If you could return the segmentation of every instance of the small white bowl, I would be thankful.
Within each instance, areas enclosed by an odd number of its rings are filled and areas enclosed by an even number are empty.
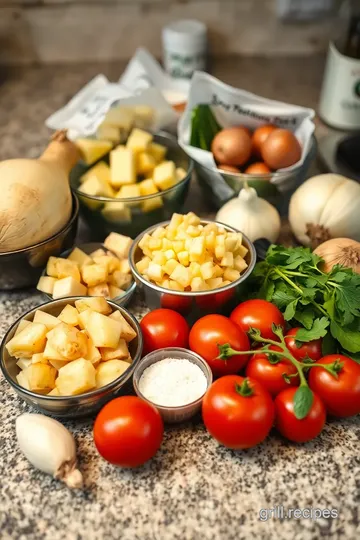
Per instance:
[[[139,363],[136,368],[133,375],[133,383],[136,394],[142,399],[152,404],[159,411],[165,423],[177,423],[185,421],[194,416],[200,410],[203,398],[207,390],[211,386],[213,379],[211,369],[203,358],[197,354],[185,348],[174,348],[170,347],[154,351],[145,356]],[[139,388],[139,382],[144,370],[153,364],[166,358],[183,359],[187,360],[197,365],[203,372],[207,381],[207,388],[203,395],[193,402],[179,406],[162,406],[155,403],[145,397],[141,392]]]

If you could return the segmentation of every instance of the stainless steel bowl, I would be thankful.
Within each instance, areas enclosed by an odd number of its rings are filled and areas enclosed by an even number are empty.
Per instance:
[[[207,389],[211,386],[213,378],[211,370],[205,360],[197,354],[187,349],[181,348],[171,348],[171,347],[151,352],[139,362],[134,372],[133,380],[133,384],[135,391],[139,397],[150,403],[156,407],[160,413],[164,421],[168,423],[178,423],[187,420],[196,414],[200,410],[203,398],[206,392],[195,401],[181,406],[161,406],[146,398],[141,392],[139,388],[139,381],[145,369],[157,362],[166,358],[185,359],[197,365],[203,372],[207,380]]]
[[[198,292],[176,291],[163,288],[147,280],[137,271],[136,264],[143,255],[139,243],[145,234],[151,234],[157,227],[165,227],[171,222],[167,221],[158,224],[149,228],[139,235],[134,241],[130,250],[129,257],[130,266],[136,282],[139,288],[143,290],[145,297],[145,302],[150,309],[167,308],[177,311],[186,317],[189,322],[192,323],[204,315],[211,313],[228,313],[236,304],[241,285],[250,275],[254,267],[256,260],[256,252],[253,244],[243,233],[243,244],[249,250],[245,258],[248,267],[241,275],[239,279],[228,285],[215,290]],[[231,232],[240,232],[235,229],[219,222],[214,222],[220,226]],[[214,221],[202,220],[200,224],[205,225]]]
[[[59,257],[63,258],[67,258],[75,247],[77,247],[87,254],[89,254],[98,249],[103,249],[106,251],[112,251],[107,248],[101,243],[97,242],[87,243],[73,246],[72,248],[68,249],[60,254]],[[119,306],[125,307],[130,301],[136,289],[136,284],[134,280],[123,295],[110,300],[115,303]],[[49,301],[53,300],[52,296],[46,293],[42,293]],[[42,273],[42,276],[46,276],[46,266]],[[116,254],[112,254],[116,257]]]
[[[63,251],[73,246],[77,231],[79,212],[79,203],[77,198],[73,193],[73,208],[71,217],[69,221],[63,229],[48,239],[29,247],[18,250],[8,252],[0,253],[0,289],[9,290],[32,286],[36,285],[45,264],[50,256],[57,256]]]
[[[108,401],[122,394],[125,385],[130,380],[141,357],[143,346],[143,339],[139,324],[136,320],[128,311],[111,301],[107,301],[113,310],[118,310],[137,333],[137,337],[128,345],[133,361],[122,375],[107,385],[98,389],[75,396],[67,396],[63,397],[43,395],[32,392],[22,387],[17,383],[16,376],[20,371],[16,363],[16,359],[9,355],[5,346],[14,335],[21,320],[32,320],[36,310],[40,309],[52,315],[57,316],[66,304],[74,305],[75,301],[83,297],[73,297],[50,301],[31,310],[21,317],[10,327],[1,344],[0,351],[0,366],[6,380],[20,397],[43,413],[59,417],[72,418],[94,414]]]

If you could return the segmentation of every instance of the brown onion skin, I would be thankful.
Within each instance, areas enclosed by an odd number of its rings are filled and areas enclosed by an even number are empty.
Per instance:
[[[244,172],[247,174],[260,175],[265,175],[271,173],[270,169],[265,163],[261,162],[255,162],[247,167]]]
[[[234,166],[226,164],[218,164],[218,169],[228,172],[235,173],[240,173],[240,169]]]
[[[250,136],[247,132],[247,128],[241,127],[226,128],[220,131],[214,138],[212,142],[211,149],[215,159],[218,163],[222,163],[233,166],[243,166],[250,158],[252,145]]]
[[[275,125],[270,124],[266,124],[261,126],[254,131],[252,138],[252,154],[258,158],[261,158],[261,149],[263,144],[269,135],[276,129],[277,129]]]
[[[288,130],[282,129],[276,129],[268,136],[262,146],[261,151],[263,160],[271,169],[275,170],[292,166],[301,159],[301,146],[294,134]]]
[[[325,260],[320,266],[323,271],[327,273],[331,272],[334,265],[339,264],[343,266],[352,268],[354,272],[360,274],[360,243],[354,240],[346,238],[334,238],[326,241],[319,245],[313,252]]]

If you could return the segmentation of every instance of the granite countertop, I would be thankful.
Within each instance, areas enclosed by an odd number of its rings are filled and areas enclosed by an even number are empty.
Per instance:
[[[167,427],[162,447],[154,459],[139,470],[122,470],[109,465],[98,456],[92,440],[92,418],[65,423],[74,434],[78,448],[79,464],[85,478],[85,489],[81,492],[69,491],[65,486],[34,469],[19,452],[16,443],[14,425],[16,417],[29,409],[10,389],[0,375],[1,396],[0,539],[53,540],[103,539],[146,540],[223,540],[259,538],[271,538],[301,540],[324,538],[359,538],[360,465],[359,452],[360,425],[359,418],[328,422],[320,437],[306,445],[295,445],[285,441],[275,433],[263,444],[248,451],[234,452],[221,447],[208,435],[199,419],[176,427]],[[22,156],[36,157],[46,143],[49,133],[43,124],[46,117],[61,106],[86,82],[96,74],[102,72],[115,80],[123,70],[121,65],[82,65],[76,66],[23,68],[2,72],[3,82],[0,88],[0,159]],[[229,59],[214,67],[214,73],[228,82],[267,96],[316,107],[324,60],[315,57],[306,59]],[[43,301],[42,296],[31,290],[0,294],[0,331],[2,337],[10,324],[23,313]],[[259,517],[260,509],[279,507],[290,508],[338,509],[338,519],[270,519],[263,522]],[[202,215],[209,214],[194,184],[191,198]],[[138,295],[129,307],[139,319],[147,310]]]

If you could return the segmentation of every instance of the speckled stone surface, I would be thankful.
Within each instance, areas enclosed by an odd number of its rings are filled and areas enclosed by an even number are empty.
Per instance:
[[[0,538],[6,540],[78,540],[82,539],[147,540],[240,540],[244,539],[313,540],[320,538],[359,539],[360,468],[359,447],[360,423],[358,418],[329,422],[318,439],[305,445],[294,445],[285,441],[275,433],[260,447],[238,453],[221,448],[206,432],[199,418],[178,427],[167,427],[162,447],[154,459],[139,470],[132,471],[115,469],[99,457],[93,444],[91,430],[93,419],[66,422],[67,427],[74,433],[78,448],[79,464],[85,479],[84,492],[71,492],[61,484],[33,468],[20,453],[15,440],[14,421],[19,414],[30,410],[12,391],[0,375],[1,406],[0,411]],[[38,155],[49,135],[42,122],[49,113],[60,106],[93,75],[101,71],[115,78],[121,71],[121,66],[72,66],[66,67],[21,70],[11,73],[0,88],[0,158]],[[296,60],[249,60],[217,66],[217,73],[225,79],[259,93],[311,106],[316,105],[322,66],[320,59]],[[17,317],[43,301],[42,297],[34,291],[0,294],[0,338]],[[282,506],[286,509],[294,508],[338,509],[338,519],[260,519],[259,510]],[[129,307],[139,319],[147,311],[141,299],[137,296]],[[201,206],[199,195],[194,186],[192,200],[203,215],[208,210]]]

